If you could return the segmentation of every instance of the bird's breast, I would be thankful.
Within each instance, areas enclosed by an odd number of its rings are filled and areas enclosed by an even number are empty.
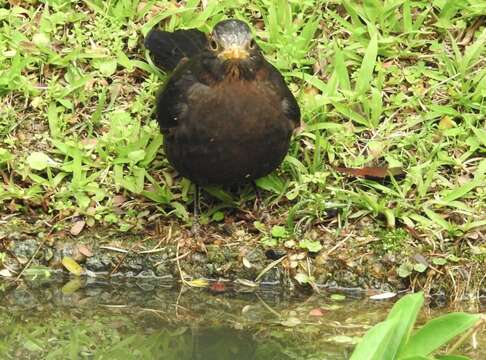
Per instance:
[[[280,98],[270,89],[255,81],[237,81],[208,86],[200,84],[189,90],[187,108],[184,121],[171,132],[171,136],[166,139],[166,150],[170,161],[183,175],[198,183],[217,183],[221,184],[253,179],[266,175],[278,166],[287,152],[292,129],[290,122],[284,115]]]
[[[189,91],[188,102],[189,112],[186,124],[189,132],[196,132],[201,136],[205,134],[215,137],[232,138],[241,138],[247,136],[253,137],[270,132],[275,132],[287,130],[288,125],[284,115],[281,101],[277,95],[263,84],[255,81],[224,81],[213,86],[197,85]]]

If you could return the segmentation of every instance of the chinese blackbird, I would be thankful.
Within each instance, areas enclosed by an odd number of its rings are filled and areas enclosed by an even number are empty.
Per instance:
[[[199,185],[226,185],[255,180],[268,174],[278,167],[287,153],[292,132],[300,123],[300,109],[295,99],[278,70],[263,58],[261,50],[252,37],[251,31],[247,24],[239,20],[230,19],[218,22],[209,36],[195,29],[168,32],[152,29],[145,38],[145,47],[149,50],[154,63],[163,70],[172,73],[158,95],[156,107],[156,117],[164,138],[165,152],[170,163],[180,174],[195,183],[197,190]]]

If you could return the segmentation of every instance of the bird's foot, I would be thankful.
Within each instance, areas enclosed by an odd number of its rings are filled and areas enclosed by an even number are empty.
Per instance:
[[[263,213],[265,212],[263,206],[262,198],[259,190],[255,182],[253,180],[251,183],[253,187],[255,194],[255,199],[253,205],[253,217],[256,219],[261,219],[264,215]]]
[[[193,204],[193,219],[191,229],[191,234],[193,238],[194,239],[195,239],[197,244],[202,243],[200,240],[200,224],[199,220],[200,208],[200,189],[199,185],[195,184],[195,188]],[[204,244],[203,247],[205,249]]]
[[[199,237],[201,228],[198,219],[194,219],[191,228],[191,236],[195,238],[197,238]]]
[[[262,208],[262,202],[260,196],[256,196],[253,205],[253,211],[257,217],[260,213]]]
[[[202,234],[201,226],[198,220],[199,219],[194,219],[190,232],[191,233],[192,241],[195,246],[196,251],[201,251],[205,253],[207,253],[207,251],[206,246],[205,246],[203,237],[201,236]]]

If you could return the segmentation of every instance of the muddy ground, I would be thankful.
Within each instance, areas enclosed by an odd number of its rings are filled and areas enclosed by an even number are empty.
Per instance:
[[[46,267],[69,273],[62,264],[63,257],[71,257],[86,270],[85,276],[96,276],[136,278],[150,278],[179,282],[183,279],[196,286],[205,286],[198,279],[227,280],[237,285],[251,288],[261,285],[278,285],[299,291],[317,291],[324,288],[342,288],[363,291],[368,295],[388,291],[397,292],[422,289],[436,299],[451,300],[486,298],[485,263],[460,258],[438,265],[431,261],[430,254],[420,254],[421,245],[411,249],[399,249],[383,252],[382,245],[388,241],[366,233],[366,221],[338,237],[330,235],[326,226],[317,226],[309,230],[303,236],[319,240],[323,247],[317,254],[299,249],[289,240],[276,246],[266,246],[262,244],[263,234],[248,221],[228,218],[225,223],[202,226],[198,239],[194,238],[190,230],[182,227],[176,222],[156,222],[140,232],[122,233],[118,230],[109,228],[88,228],[75,237],[67,230],[51,230],[39,221],[30,224],[25,221],[11,218],[3,224],[0,230],[0,251],[4,254],[2,263],[4,278],[11,280],[34,274]],[[412,271],[409,276],[402,276],[403,264],[405,260],[413,264],[424,263],[423,271]]]

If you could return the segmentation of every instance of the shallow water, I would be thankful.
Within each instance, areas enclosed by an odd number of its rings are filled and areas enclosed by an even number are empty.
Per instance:
[[[384,318],[393,301],[371,301],[358,292],[346,293],[344,299],[332,299],[329,292],[314,295],[292,294],[276,288],[251,289],[218,284],[209,289],[178,289],[173,285],[158,281],[81,279],[68,279],[61,281],[36,279],[16,286],[0,283],[0,359],[40,358],[45,359],[91,358],[121,359],[348,359],[356,342],[368,328]],[[486,339],[484,332],[477,337],[479,344],[475,350],[468,343],[464,351],[474,359],[486,359]],[[420,322],[448,310],[424,308]],[[476,307],[458,310],[478,312],[485,309],[476,303]]]

